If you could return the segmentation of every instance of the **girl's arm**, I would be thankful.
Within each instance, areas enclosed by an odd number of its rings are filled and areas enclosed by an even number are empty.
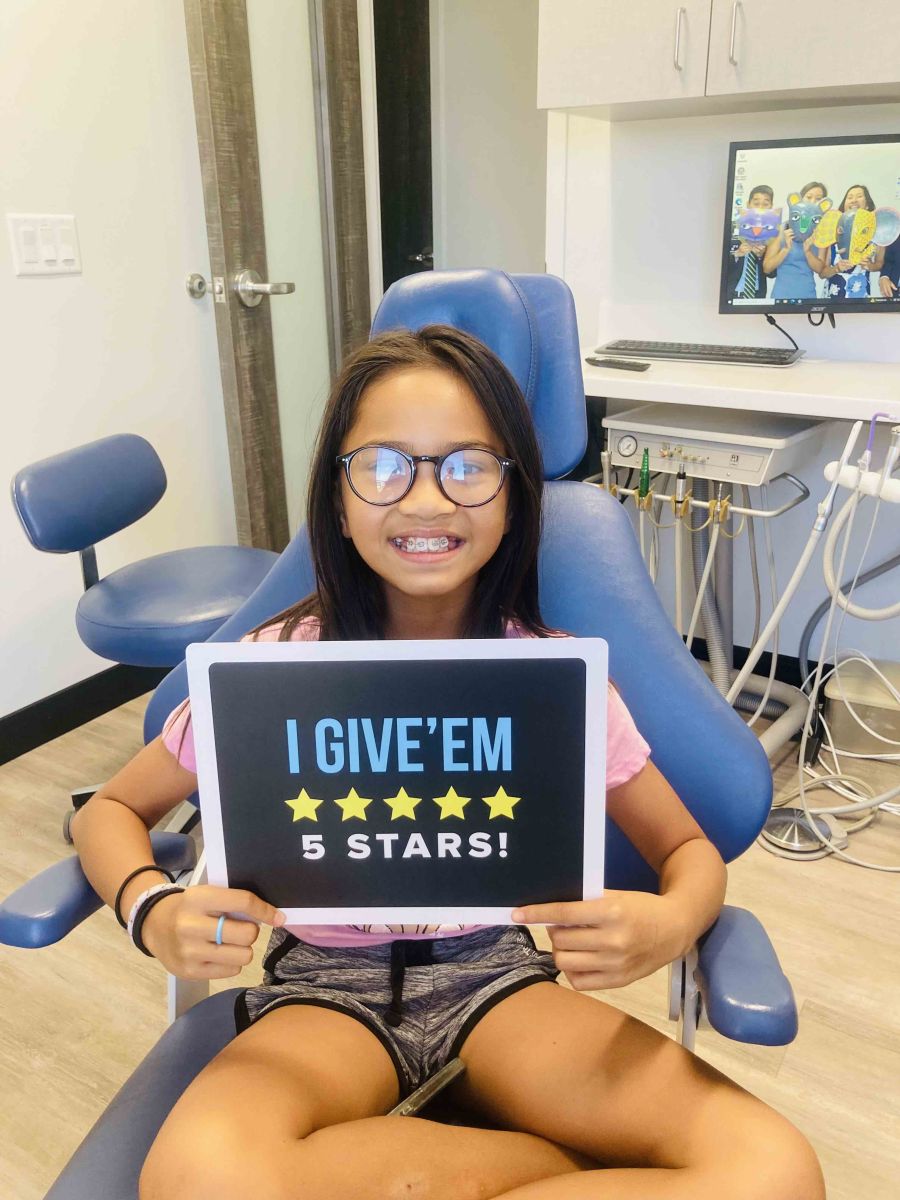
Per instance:
[[[197,789],[196,775],[182,767],[158,738],[147,745],[76,813],[71,822],[72,836],[87,878],[104,901],[112,907],[123,880],[136,868],[154,863],[149,829]],[[170,972],[188,978],[225,978],[236,974],[252,959],[252,944],[259,932],[259,921],[272,925],[284,922],[277,909],[246,891],[204,886],[168,896],[150,909],[141,932],[144,943]],[[151,886],[169,881],[161,872],[144,871],[124,888],[119,910],[126,920],[134,901]],[[219,914],[237,912],[248,915],[249,921],[228,920],[223,927],[223,945],[216,945],[214,940]]]
[[[527,906],[514,912],[514,920],[529,923],[547,923],[557,965],[565,972],[572,986],[582,991],[618,987],[650,974],[684,954],[714,922],[725,898],[726,870],[720,855],[654,764],[650,762],[630,780],[607,793],[607,812],[660,877],[660,894],[607,890],[599,900]]]
[[[804,250],[807,262],[811,269],[822,277],[826,265],[827,253],[826,248],[819,248],[812,245],[812,236],[804,242]]]
[[[770,240],[767,244],[763,264],[764,274],[769,275],[774,273],[788,255],[793,238],[793,234],[790,229],[786,229],[777,237]],[[782,237],[785,241],[782,247]]]
[[[158,737],[146,746],[75,814],[71,823],[72,834],[84,871],[95,890],[108,905],[112,906],[120,884],[132,870],[154,862],[148,830],[196,790],[196,776],[179,765]],[[167,879],[164,875],[145,872],[126,886],[120,905],[121,913],[127,917],[132,903],[146,889]]]

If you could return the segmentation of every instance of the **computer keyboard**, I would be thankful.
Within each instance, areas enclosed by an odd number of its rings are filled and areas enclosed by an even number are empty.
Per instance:
[[[597,353],[634,358],[645,358],[739,364],[763,366],[786,366],[794,362],[805,353],[801,349],[787,348],[755,347],[628,340],[615,340],[598,347]]]

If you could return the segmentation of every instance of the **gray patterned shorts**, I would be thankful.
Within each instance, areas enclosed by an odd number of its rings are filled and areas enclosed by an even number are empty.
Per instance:
[[[402,939],[374,946],[317,947],[304,942],[281,929],[273,932],[264,962],[264,984],[244,991],[236,999],[235,1018],[238,1034],[272,1010],[290,1004],[310,1004],[343,1012],[361,1022],[377,1037],[389,1054],[399,1077],[401,1099],[410,1093],[457,1054],[467,1036],[485,1013],[502,999],[531,984],[555,980],[558,974],[551,954],[537,949],[527,928],[492,927],[455,937],[425,940]]]

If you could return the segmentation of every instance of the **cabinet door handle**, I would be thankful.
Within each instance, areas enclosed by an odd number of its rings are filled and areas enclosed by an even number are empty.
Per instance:
[[[684,6],[679,6],[676,11],[675,22],[674,61],[674,68],[679,71],[683,69],[680,60],[681,36],[683,19],[685,12]]]
[[[732,8],[732,17],[729,56],[729,61],[734,67],[738,66],[738,62],[735,55],[736,43],[738,14],[741,7],[741,0],[734,0]]]

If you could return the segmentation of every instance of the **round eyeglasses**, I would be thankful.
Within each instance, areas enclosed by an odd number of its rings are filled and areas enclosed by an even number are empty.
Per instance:
[[[336,462],[343,465],[349,485],[355,495],[366,503],[382,506],[393,504],[405,497],[414,484],[419,463],[433,463],[437,484],[444,496],[454,504],[465,507],[476,507],[489,503],[501,490],[507,470],[516,467],[514,461],[480,448],[461,448],[444,455],[411,455],[389,446],[371,445],[337,456]]]

